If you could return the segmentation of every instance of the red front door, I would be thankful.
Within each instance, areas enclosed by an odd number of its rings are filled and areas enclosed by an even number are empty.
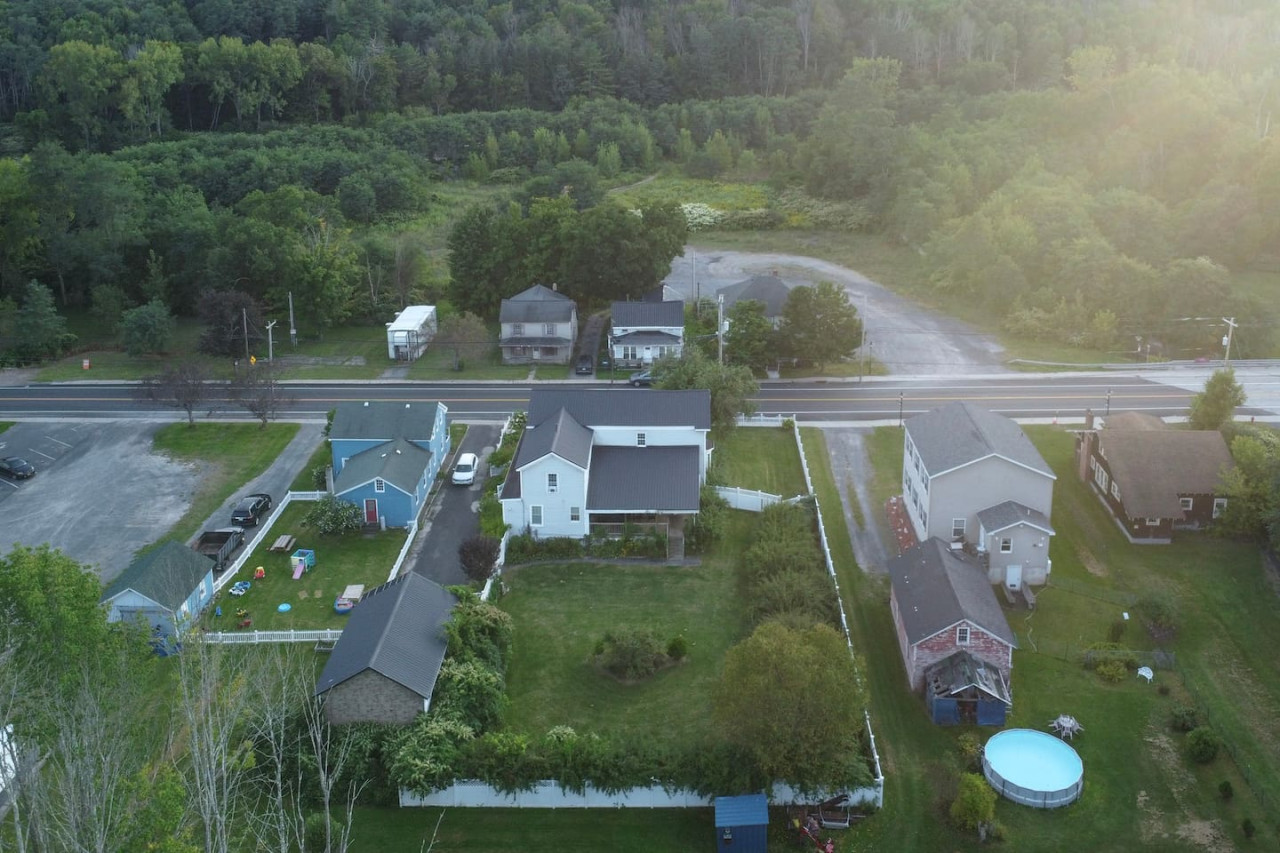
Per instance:
[[[365,499],[365,522],[369,524],[377,524],[378,520],[377,503],[376,499]]]

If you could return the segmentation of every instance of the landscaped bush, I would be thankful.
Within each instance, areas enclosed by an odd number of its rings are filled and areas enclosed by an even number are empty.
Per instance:
[[[1199,712],[1193,707],[1185,705],[1181,705],[1174,708],[1171,715],[1171,726],[1175,731],[1184,732],[1190,732],[1199,726]]]
[[[667,538],[656,530],[642,531],[624,527],[623,535],[619,537],[597,535],[585,537],[582,544],[584,555],[600,559],[641,558],[664,559],[667,554]]]
[[[1127,676],[1127,670],[1124,664],[1117,660],[1109,660],[1099,664],[1096,668],[1097,675],[1105,682],[1113,684],[1121,682]]]
[[[1230,780],[1223,780],[1218,787],[1220,797],[1224,800],[1229,800],[1233,798],[1234,794],[1233,786]]]
[[[963,768],[967,772],[977,773],[981,768],[981,760],[983,753],[982,741],[975,735],[971,733],[963,733],[957,739],[957,749]]]
[[[1134,610],[1142,619],[1149,634],[1158,644],[1167,645],[1177,636],[1177,616],[1172,601],[1166,593],[1160,592],[1141,598],[1134,606]]]
[[[674,661],[679,661],[684,659],[688,653],[688,640],[682,635],[678,635],[670,640],[667,646],[666,653],[669,658]]]
[[[461,721],[477,732],[487,730],[498,724],[506,704],[505,683],[502,674],[486,663],[476,660],[462,660],[451,658],[443,662],[433,694],[433,706],[439,713]]]
[[[1086,669],[1098,668],[1103,664],[1113,662],[1118,663],[1124,668],[1130,671],[1136,670],[1140,664],[1137,655],[1134,651],[1114,642],[1096,643],[1088,647],[1084,653],[1083,663]]]
[[[650,629],[623,628],[616,631],[608,632],[597,645],[595,655],[597,664],[616,678],[632,681],[643,679],[652,675],[669,662],[659,638]]]
[[[389,746],[387,764],[389,775],[395,784],[425,795],[451,783],[458,773],[459,757],[462,747],[476,736],[473,730],[458,720],[433,712],[419,717],[411,726],[405,727]]]
[[[705,554],[717,542],[723,534],[729,508],[727,501],[720,496],[712,485],[707,484],[700,489],[700,507],[698,515],[687,521],[684,529],[686,554]]]
[[[778,618],[791,627],[802,628],[815,622],[836,623],[838,612],[835,591],[827,575],[816,532],[816,515],[810,502],[774,504],[760,513],[753,529],[752,543],[744,553],[737,570],[748,593],[748,606],[756,623]]]
[[[810,570],[787,570],[766,578],[755,584],[751,611],[754,619],[758,623],[770,618],[788,614],[800,614],[815,622],[833,623],[838,617],[835,593],[830,581],[825,574]]]
[[[1221,746],[1221,739],[1214,730],[1207,726],[1201,726],[1189,732],[1187,736],[1186,747],[1188,757],[1196,763],[1205,764],[1212,762],[1216,758]]]
[[[491,467],[498,468],[506,467],[510,463],[521,436],[527,423],[527,414],[523,412],[516,412],[512,414],[510,431],[504,435],[499,447],[488,457],[488,463]]]
[[[459,547],[458,556],[464,572],[474,582],[482,584],[492,576],[499,553],[501,544],[499,538],[481,535],[467,538]]]
[[[997,794],[982,776],[974,773],[965,773],[960,776],[957,795],[949,808],[950,817],[957,827],[966,830],[978,830],[994,820]]]
[[[315,490],[324,490],[327,486],[327,477],[328,465],[320,465],[312,469],[311,474],[311,482]]]
[[[513,536],[507,541],[506,564],[511,565],[533,562],[539,560],[564,560],[581,558],[584,554],[582,540],[564,537],[553,537],[539,540],[527,532],[518,536]]]
[[[547,775],[547,768],[540,751],[532,748],[529,736],[521,733],[500,731],[487,733],[467,743],[460,756],[460,775],[466,778],[480,778],[504,793],[514,793],[531,789]]]
[[[506,533],[507,525],[503,520],[502,507],[496,493],[501,483],[496,477],[487,481],[478,507],[480,531],[482,535],[500,539]]]
[[[1253,838],[1256,832],[1256,827],[1253,821],[1249,818],[1244,818],[1241,824],[1242,831],[1246,838],[1249,839]]]
[[[360,531],[363,523],[363,514],[357,505],[339,499],[332,495],[328,495],[316,502],[303,518],[303,524],[325,535],[345,535]]]

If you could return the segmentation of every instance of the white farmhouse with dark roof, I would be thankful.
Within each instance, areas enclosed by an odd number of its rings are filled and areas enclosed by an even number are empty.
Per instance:
[[[621,367],[646,367],[665,355],[680,357],[683,351],[684,337],[684,301],[646,302],[613,302],[611,310],[611,347],[614,363]]]
[[[503,363],[512,364],[537,363],[567,364],[573,352],[578,330],[578,318],[574,301],[553,289],[539,284],[502,301],[499,314],[500,328],[499,345],[501,349]]]
[[[904,503],[916,540],[922,543],[932,537],[975,551],[986,566],[991,583],[1002,582],[1011,589],[1020,589],[1023,584],[1045,584],[1050,571],[1049,540],[1054,534],[1050,521],[1055,474],[1020,427],[1014,421],[967,402],[956,402],[913,417],[905,422],[902,486]]]
[[[709,461],[710,395],[706,390],[648,391],[593,389],[574,390],[535,388],[531,397],[527,424],[499,495],[504,521],[519,533],[527,530],[536,537],[585,537],[595,523],[666,522],[670,539],[679,541],[684,518],[698,512],[700,487],[704,482]]]

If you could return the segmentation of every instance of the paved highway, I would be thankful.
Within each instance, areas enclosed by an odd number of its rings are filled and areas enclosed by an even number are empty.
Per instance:
[[[805,421],[848,422],[891,422],[954,400],[967,400],[1017,419],[1079,421],[1087,408],[1100,415],[1112,411],[1140,411],[1161,416],[1185,415],[1193,394],[1205,381],[1199,376],[1181,376],[1181,381],[1109,374],[1024,374],[995,377],[870,378],[866,381],[804,381],[763,383],[755,401],[759,413],[793,415]],[[282,419],[319,419],[338,402],[358,400],[408,401],[429,399],[445,401],[455,418],[490,421],[527,406],[531,383],[429,383],[336,381],[287,383],[288,402],[282,407]],[[35,384],[0,388],[0,419],[137,418],[178,418],[183,413],[136,399],[135,385],[108,383]],[[240,418],[246,414],[224,399],[215,408],[213,417]],[[1264,404],[1242,412],[1266,418],[1273,412]],[[617,393],[644,394],[647,390],[615,385]],[[608,382],[577,383],[564,386],[609,388]],[[1251,386],[1250,400],[1258,399]],[[1270,386],[1280,387],[1280,377]]]

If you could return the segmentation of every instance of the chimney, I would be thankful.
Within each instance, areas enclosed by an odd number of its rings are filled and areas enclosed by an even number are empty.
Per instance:
[[[1077,474],[1082,482],[1088,482],[1089,476],[1089,461],[1091,457],[1093,446],[1097,439],[1097,433],[1092,430],[1086,430],[1077,434]]]
[[[1087,408],[1085,415],[1085,422],[1084,427],[1086,430],[1090,430],[1094,429],[1095,416],[1091,408]]]

